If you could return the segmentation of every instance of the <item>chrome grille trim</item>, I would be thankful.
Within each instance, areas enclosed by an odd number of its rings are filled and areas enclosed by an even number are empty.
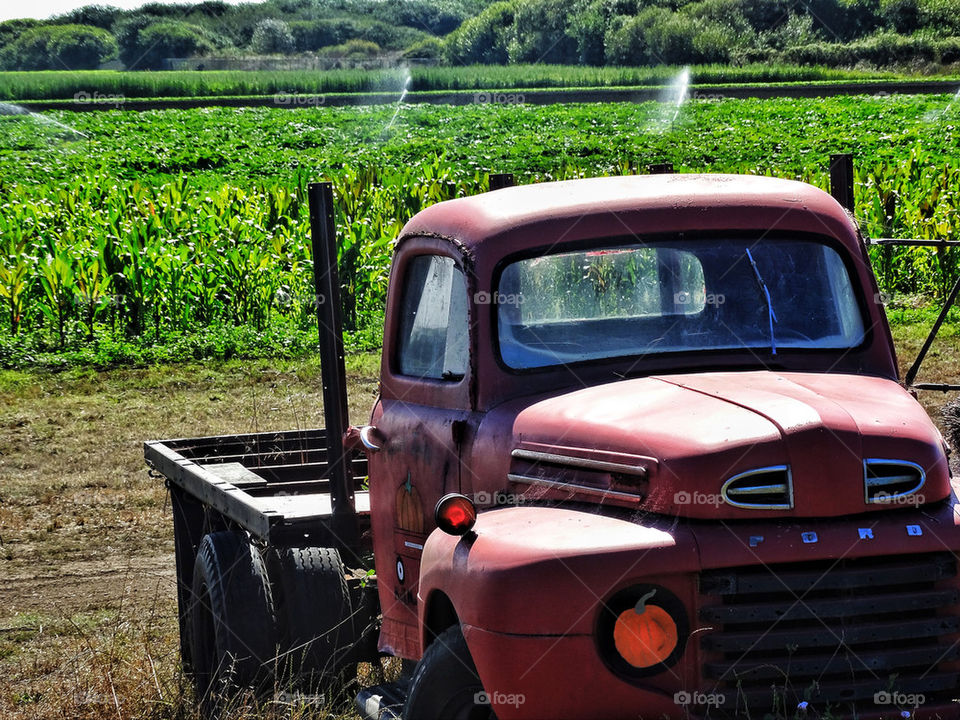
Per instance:
[[[512,458],[536,463],[540,462],[552,464],[556,464],[585,469],[642,476],[646,476],[648,471],[646,467],[641,465],[632,465],[559,454],[519,449],[514,449],[511,454]]]
[[[747,509],[776,510],[788,510],[794,507],[792,474],[789,464],[755,469],[738,474],[728,479],[721,488],[721,495],[726,503],[735,507]],[[781,501],[758,502],[750,497],[779,496]],[[744,483],[751,478],[757,478],[755,483]],[[765,481],[762,475],[779,476],[769,478]],[[741,488],[736,485],[742,483]]]
[[[638,506],[643,499],[640,495],[570,483],[512,473],[508,473],[508,478],[511,482],[567,492],[579,495],[586,495],[602,499],[606,498],[629,502]]]
[[[884,504],[916,493],[925,485],[926,475],[924,469],[918,464],[904,460],[871,458],[863,461],[864,473],[864,496],[866,504]],[[897,467],[910,471],[871,477],[871,468],[881,466]],[[885,492],[884,488],[896,489],[901,488],[896,492]],[[901,486],[912,482],[908,490],[903,490]]]

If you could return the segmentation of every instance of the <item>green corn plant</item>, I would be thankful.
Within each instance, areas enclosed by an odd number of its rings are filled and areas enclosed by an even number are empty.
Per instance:
[[[79,254],[75,261],[74,268],[74,281],[77,297],[83,311],[83,321],[86,328],[88,341],[92,341],[94,337],[94,326],[97,316],[108,304],[109,299],[110,277],[104,272],[99,255],[95,249],[89,248]]]
[[[22,321],[24,301],[27,295],[29,284],[29,278],[35,259],[28,255],[28,242],[24,239],[15,240],[11,235],[3,235],[3,255],[0,259],[0,296],[8,312],[10,331],[12,335],[17,335]]]
[[[40,279],[45,301],[39,308],[56,329],[60,348],[66,347],[66,325],[72,309],[73,291],[73,260],[69,248],[57,246],[54,254],[45,256],[40,263]]]

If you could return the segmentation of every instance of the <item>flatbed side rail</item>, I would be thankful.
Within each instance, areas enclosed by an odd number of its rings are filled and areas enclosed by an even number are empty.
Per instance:
[[[257,507],[250,496],[234,485],[220,478],[211,471],[174,451],[161,441],[147,441],[143,449],[147,463],[168,480],[199,500],[205,505],[211,507],[264,541],[269,539],[272,528],[284,519],[279,514]]]
[[[269,541],[275,528],[285,524],[315,521],[326,524],[330,521],[329,502],[320,502],[320,511],[308,509],[318,507],[317,499],[329,500],[329,486],[323,429],[156,441],[144,443],[144,455],[148,464],[171,483],[265,542]],[[366,458],[358,454],[351,462],[358,489],[362,488],[366,475]],[[238,473],[229,468],[238,468],[243,474],[242,480],[230,480]]]

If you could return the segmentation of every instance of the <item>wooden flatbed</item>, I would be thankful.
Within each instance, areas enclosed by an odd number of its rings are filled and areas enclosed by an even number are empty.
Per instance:
[[[326,432],[322,429],[303,430],[156,441],[145,442],[144,453],[149,465],[166,478],[171,489],[175,488],[220,514],[225,521],[237,525],[264,543],[270,543],[278,531],[309,533],[329,524],[333,512],[327,469]],[[355,504],[361,530],[369,526],[369,493],[364,489],[367,475],[365,456],[358,454],[352,459],[351,466],[355,480]]]

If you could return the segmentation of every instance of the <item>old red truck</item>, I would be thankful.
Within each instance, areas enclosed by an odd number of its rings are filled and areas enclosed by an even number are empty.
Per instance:
[[[395,684],[360,689],[356,706],[365,717],[415,720],[733,717],[957,717],[960,673],[960,522],[945,440],[899,377],[892,339],[864,243],[853,218],[830,195],[806,184],[764,177],[670,174],[577,180],[514,187],[434,205],[413,217],[397,240],[387,300],[379,396],[364,427],[347,427],[333,244],[318,246],[317,267],[324,294],[326,430],[148,442],[145,457],[168,481],[174,515],[183,658],[203,697],[246,685],[324,690],[364,661],[387,655],[404,659],[405,673]],[[312,185],[315,234],[330,239],[329,189]]]

